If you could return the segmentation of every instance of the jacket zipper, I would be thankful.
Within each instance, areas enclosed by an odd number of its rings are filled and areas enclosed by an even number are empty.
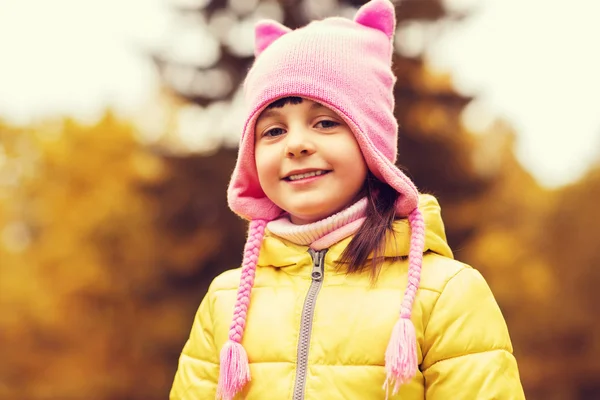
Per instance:
[[[311,275],[312,281],[306,296],[302,312],[300,330],[297,353],[296,376],[293,395],[293,400],[304,400],[308,359],[313,319],[317,296],[321,288],[324,275],[324,258],[328,249],[316,251],[309,249],[313,264]]]

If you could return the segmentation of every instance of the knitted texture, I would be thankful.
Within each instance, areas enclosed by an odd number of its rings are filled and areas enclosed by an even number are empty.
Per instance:
[[[284,212],[267,198],[260,186],[254,158],[254,132],[256,120],[265,107],[277,99],[289,96],[299,96],[313,100],[332,109],[348,124],[354,134],[369,169],[376,177],[392,186],[400,195],[397,205],[398,216],[407,216],[418,204],[418,191],[408,177],[394,165],[397,155],[398,124],[394,116],[394,102],[393,87],[396,79],[391,68],[393,48],[391,39],[395,28],[395,12],[390,0],[373,0],[359,9],[354,20],[336,17],[313,22],[302,28],[291,30],[274,21],[262,21],[256,28],[256,59],[244,82],[245,101],[249,108],[241,139],[237,161],[228,190],[228,202],[231,209],[243,218],[273,220]]]
[[[251,290],[253,286],[260,247],[264,236],[266,221],[262,220],[253,220],[249,226],[249,232],[244,251],[240,281],[229,334],[229,339],[221,351],[220,372],[216,398],[224,400],[231,400],[245,385],[251,379],[247,354],[241,344],[245,326],[250,299]]]
[[[351,206],[322,220],[310,224],[300,225],[296,225],[291,222],[288,215],[268,223],[267,228],[270,232],[280,237],[297,244],[308,245],[315,250],[320,250],[326,248],[339,241],[355,233],[365,220],[365,213],[368,200],[363,198]]]
[[[400,312],[400,318],[394,327],[385,355],[386,380],[383,386],[386,392],[386,399],[391,387],[393,395],[397,393],[401,384],[408,382],[415,376],[418,365],[416,335],[414,324],[411,320],[411,313],[416,294],[420,281],[422,259],[425,242],[425,224],[421,213],[417,207],[410,214],[408,218],[411,230],[408,279]]]

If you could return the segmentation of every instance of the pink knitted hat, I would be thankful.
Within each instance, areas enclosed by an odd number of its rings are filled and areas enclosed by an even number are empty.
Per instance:
[[[336,112],[351,128],[369,169],[375,176],[397,190],[399,198],[396,204],[397,215],[408,218],[411,228],[411,243],[409,257],[409,280],[402,304],[399,320],[393,330],[386,354],[387,379],[383,388],[392,388],[395,393],[401,384],[411,380],[417,369],[416,331],[410,319],[413,301],[419,284],[424,240],[424,221],[418,209],[418,191],[412,182],[395,164],[397,153],[398,125],[393,113],[394,104],[393,87],[396,80],[391,68],[393,48],[392,41],[395,31],[395,12],[393,4],[388,0],[372,0],[359,9],[354,20],[337,17],[312,22],[304,27],[292,30],[274,21],[268,20],[257,23],[255,34],[255,61],[246,78],[244,85],[246,102],[250,107],[242,134],[237,162],[228,189],[228,202],[231,209],[243,218],[250,220],[249,234],[244,251],[240,284],[228,341],[222,350],[218,397],[227,400],[232,399],[245,385],[250,378],[247,355],[241,344],[257,261],[266,223],[278,217],[284,212],[266,196],[259,183],[254,156],[254,136],[255,122],[262,111],[275,100],[291,96],[302,97],[321,103]]]

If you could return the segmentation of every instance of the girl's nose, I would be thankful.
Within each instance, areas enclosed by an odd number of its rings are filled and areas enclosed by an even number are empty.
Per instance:
[[[297,128],[293,129],[289,129],[287,134],[286,141],[287,139],[285,150],[286,156],[292,158],[303,156],[307,156],[313,154],[316,150],[315,145],[312,140],[310,133],[301,128]]]

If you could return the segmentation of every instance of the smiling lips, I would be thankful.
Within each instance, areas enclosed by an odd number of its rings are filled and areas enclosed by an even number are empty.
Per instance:
[[[293,173],[283,178],[284,180],[292,182],[312,178],[326,174],[331,171],[325,170],[311,170],[313,171],[301,172],[297,173],[293,172]]]

